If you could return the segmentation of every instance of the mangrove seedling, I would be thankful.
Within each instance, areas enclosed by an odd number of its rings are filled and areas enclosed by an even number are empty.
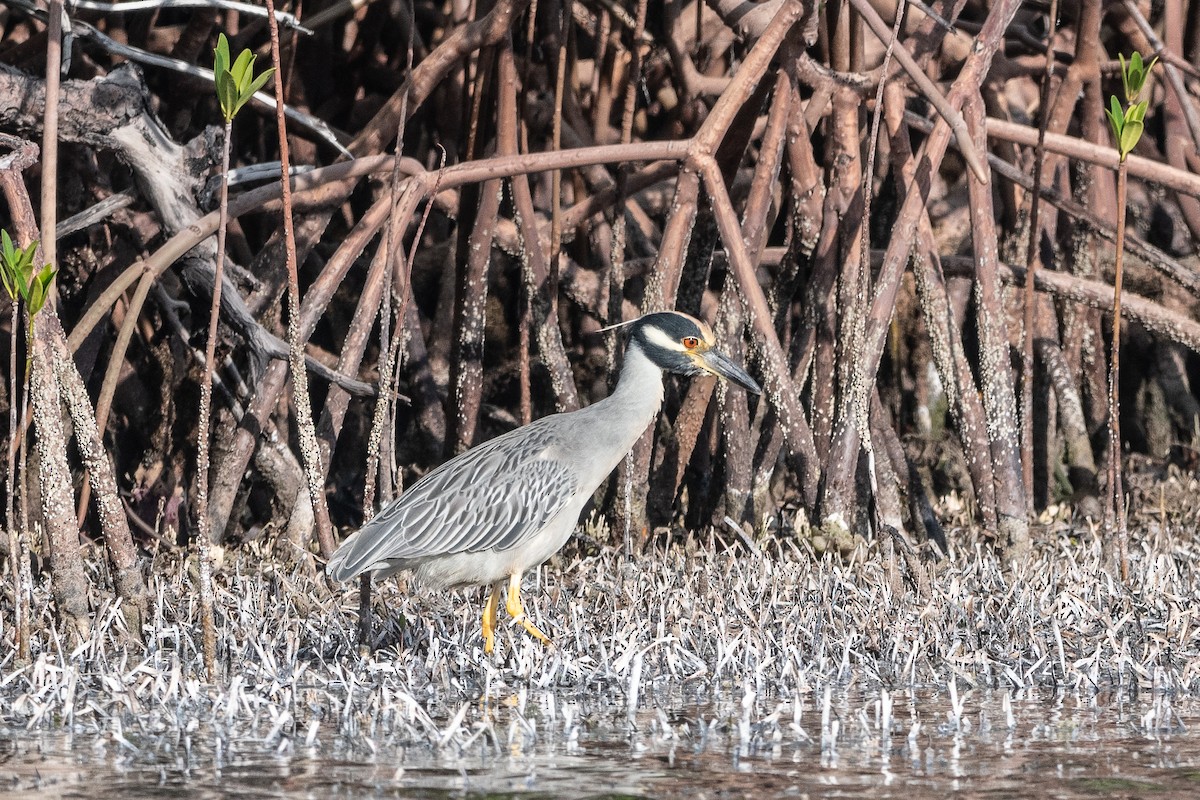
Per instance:
[[[208,505],[208,476],[210,464],[210,421],[212,385],[224,267],[226,234],[228,223],[228,176],[231,145],[232,124],[236,115],[249,100],[273,76],[274,68],[268,68],[257,76],[252,73],[256,56],[248,49],[244,49],[231,64],[228,41],[222,32],[214,50],[214,80],[217,97],[225,122],[220,176],[221,182],[214,286],[206,342],[204,375],[202,379],[198,423],[197,462],[197,503],[200,597],[204,668],[209,680],[215,680],[216,641],[212,579],[212,533]]]
[[[1127,157],[1137,145],[1144,130],[1144,118],[1149,102],[1137,100],[1158,58],[1146,64],[1139,53],[1134,52],[1128,62],[1120,55],[1125,104],[1114,95],[1106,112],[1119,156],[1117,175],[1117,210],[1109,388],[1109,456],[1106,518],[1110,532],[1116,531],[1121,580],[1128,580],[1128,534],[1124,504],[1121,463],[1121,440],[1119,418],[1119,362],[1121,323],[1121,299],[1123,272],[1123,255],[1126,221]]]

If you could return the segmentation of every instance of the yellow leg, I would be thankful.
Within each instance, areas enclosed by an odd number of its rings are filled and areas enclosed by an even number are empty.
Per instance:
[[[522,625],[527,632],[547,646],[553,646],[551,639],[537,628],[526,616],[520,598],[520,589],[522,573],[518,572],[510,576],[508,591],[506,599],[506,609],[509,615],[518,623]]]
[[[503,582],[497,582],[492,587],[485,605],[482,620],[482,631],[485,641],[485,654],[492,654],[494,647],[496,622],[499,600],[499,596],[503,586]]]

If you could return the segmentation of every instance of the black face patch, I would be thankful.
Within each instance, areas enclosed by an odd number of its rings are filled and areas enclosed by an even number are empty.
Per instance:
[[[708,343],[705,332],[695,320],[685,315],[673,312],[659,312],[644,316],[634,323],[630,335],[631,344],[636,344],[651,361],[663,370],[684,375],[698,375],[704,372],[691,360],[683,340],[693,340],[702,348]]]

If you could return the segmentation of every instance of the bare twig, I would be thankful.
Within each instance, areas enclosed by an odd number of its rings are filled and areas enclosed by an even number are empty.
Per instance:
[[[131,634],[140,639],[146,615],[148,599],[126,513],[120,501],[113,466],[105,449],[94,411],[82,379],[70,354],[65,335],[54,309],[45,308],[38,315],[38,324],[44,326],[52,358],[51,363],[60,396],[65,400],[73,424],[75,439],[88,475],[89,485],[95,498],[111,566],[116,595],[122,602],[122,611]]]
[[[1122,160],[1117,176],[1117,194],[1118,198],[1116,227],[1117,237],[1113,289],[1112,312],[1112,332],[1109,369],[1108,420],[1109,447],[1107,491],[1109,502],[1106,506],[1106,519],[1117,539],[1119,567],[1122,581],[1129,581],[1128,531],[1126,521],[1122,463],[1123,445],[1120,430],[1120,362],[1123,265],[1123,243],[1125,229],[1127,173],[1126,160]]]
[[[1057,25],[1058,0],[1051,0],[1048,18],[1049,40],[1051,44],[1047,48],[1045,70],[1040,83],[1040,114],[1033,178],[1033,190],[1030,203],[1029,236],[1026,252],[1027,275],[1023,293],[1023,333],[1020,422],[1021,426],[1022,474],[1029,511],[1033,511],[1033,401],[1035,316],[1034,277],[1040,262],[1039,245],[1041,226],[1039,217],[1042,179],[1045,160],[1045,139],[1049,116],[1051,84],[1054,78],[1055,56],[1053,45],[1053,33]]]
[[[214,80],[212,70],[194,65],[184,61],[156,54],[116,41],[90,24],[77,20],[71,20],[70,32],[75,36],[94,41],[115,55],[140,63],[159,67],[190,76],[210,83]],[[285,105],[283,113],[297,125],[309,131],[320,140],[335,148],[348,157],[351,153],[343,145],[334,131],[323,120]],[[6,0],[11,4],[38,18],[45,18],[46,14],[28,0]],[[274,112],[276,100],[262,91],[253,95],[256,105]]]
[[[980,378],[995,480],[998,523],[1002,544],[1013,558],[1027,555],[1030,544],[1028,537],[1028,515],[1031,505],[1024,496],[1024,485],[1021,479],[1020,435],[1009,351],[1007,316],[997,271],[999,245],[990,188],[973,181],[968,183],[972,245],[976,263],[975,299],[976,317],[980,343]],[[986,148],[983,100],[978,94],[966,97],[963,107],[977,147]]]
[[[62,59],[63,23],[65,12],[62,0],[49,0],[48,12],[46,77],[42,148],[41,201],[40,230],[54,232],[57,226],[57,204],[59,93]],[[48,236],[42,243],[42,251],[45,262],[57,266],[57,242],[55,236]]]
[[[223,278],[228,211],[228,183],[222,180],[220,195],[215,276],[206,338],[204,372],[201,382],[197,429],[196,497],[198,530],[197,543],[198,551],[203,659],[206,677],[211,682],[216,680],[216,642],[214,600],[212,581],[214,532],[209,508],[211,395]],[[223,175],[228,170],[232,131],[232,119],[227,119],[224,133],[221,169]],[[144,275],[138,286],[149,285]]]
[[[748,306],[766,374],[767,397],[776,409],[787,440],[800,461],[800,478],[806,502],[814,503],[821,471],[808,421],[799,402],[799,395],[792,383],[787,361],[772,324],[772,316],[764,294],[755,277],[754,270],[716,162],[710,159],[700,164],[706,188],[712,197],[715,218],[729,255],[729,263],[743,297]]]
[[[1194,197],[1200,197],[1200,175],[1193,174],[1152,159],[1132,154],[1127,157],[1129,176],[1139,178]],[[1119,162],[1119,156],[1111,146],[1095,144],[1073,137],[1053,133],[1048,130],[1045,136],[1044,145],[1046,151],[1065,156],[1115,171]],[[986,120],[988,137],[1033,147],[1037,146],[1039,135],[1037,129],[992,117]]]
[[[163,9],[174,8],[208,8],[228,10],[249,16],[265,18],[267,11],[259,6],[234,0],[124,0],[118,3],[99,2],[98,0],[74,0],[73,4],[74,8],[120,14],[146,11],[153,12]],[[278,11],[274,13],[279,24],[306,34],[313,34],[312,30],[303,26],[293,14]]]
[[[1116,236],[1114,222],[1101,217],[1091,208],[1070,198],[1064,198],[1050,186],[1035,186],[1033,179],[1017,167],[990,153],[988,159],[991,170],[1008,180],[1032,192],[1036,190],[1040,197],[1074,218],[1084,221],[1093,230],[1108,241],[1115,242]],[[1149,266],[1190,292],[1200,293],[1200,271],[1180,261],[1127,230],[1125,238],[1125,247],[1129,253],[1141,259]],[[934,124],[906,110],[904,117],[905,123],[910,127],[927,132],[931,130]]]
[[[875,34],[901,66],[950,127],[953,132],[960,151],[978,180],[986,184],[988,172],[976,149],[971,143],[971,138],[961,114],[941,93],[902,43],[896,40],[893,33],[867,0],[849,0],[855,9],[859,12]],[[898,4],[897,19],[902,17]],[[884,70],[886,74],[886,60]]]
[[[54,355],[50,345],[47,327],[49,314],[40,314],[33,319],[30,343],[32,352],[30,389],[34,423],[38,434],[35,439],[38,461],[43,517],[49,542],[53,590],[57,612],[67,631],[78,641],[86,641],[91,630],[87,580],[84,572],[75,519],[70,469],[67,460],[67,441],[62,422],[60,401],[52,366]]]
[[[561,17],[558,39],[558,50],[555,71],[555,86],[553,126],[550,145],[550,150],[560,150],[562,141],[564,91],[567,91],[566,76],[568,68],[568,56],[571,34],[573,28],[571,14],[574,0],[559,0]],[[562,245],[562,170],[553,170],[551,174],[552,184],[551,192],[552,218],[550,249],[548,294],[550,305],[550,318],[557,319],[558,280]]]
[[[866,400],[882,355],[903,269],[920,214],[923,213],[932,172],[940,162],[951,137],[950,126],[940,119],[919,154],[916,186],[906,197],[897,217],[892,238],[876,284],[876,291],[858,363],[851,405],[839,418],[831,448],[823,501],[834,501],[833,515],[841,519],[849,505],[849,493],[857,462],[859,430],[856,423],[865,416],[850,409],[866,409]],[[1020,4],[1014,0],[1002,0],[991,7],[973,53],[964,65],[949,95],[950,104],[960,106],[966,98],[977,91],[1003,38],[1003,34]]]
[[[328,560],[335,548],[324,491],[324,473],[312,415],[304,357],[303,342],[306,337],[301,337],[299,283],[292,214],[290,181],[286,177],[281,181],[283,209],[283,217],[288,278],[288,338],[297,427],[300,441],[300,448],[308,480],[322,556]],[[276,119],[283,176],[289,175],[289,156],[286,121],[283,111],[283,78],[279,47],[279,36],[273,0],[266,0],[270,33],[272,58],[275,69],[273,76],[275,93],[278,102]]]
[[[1200,323],[1179,312],[1166,308],[1161,304],[1128,292],[1122,292],[1121,316],[1134,321],[1160,336],[1180,344],[1200,355]],[[1036,290],[1095,309],[1112,311],[1113,289],[1111,284],[1052,270],[1039,270],[1035,277]],[[948,275],[967,276],[974,274],[974,262],[959,256],[947,256],[942,260]],[[1017,266],[1000,264],[998,275],[1007,284],[1024,283],[1025,269]],[[875,252],[872,260],[881,260]]]

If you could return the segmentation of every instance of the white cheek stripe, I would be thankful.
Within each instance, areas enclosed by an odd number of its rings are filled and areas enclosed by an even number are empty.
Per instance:
[[[657,346],[664,349],[679,352],[685,352],[686,348],[680,343],[658,328],[649,325],[645,327],[645,334],[648,341]]]

